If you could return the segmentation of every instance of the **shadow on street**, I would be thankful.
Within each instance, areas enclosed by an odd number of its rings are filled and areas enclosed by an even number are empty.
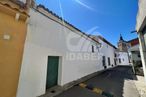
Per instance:
[[[129,65],[129,67],[127,66],[120,66],[109,70],[107,70],[101,73],[93,78],[88,80],[85,82],[83,82],[87,84],[101,89],[105,91],[114,95],[114,97],[139,97],[139,95],[134,83],[133,80],[136,80],[136,76],[133,74],[132,69]],[[82,88],[78,86],[75,86],[70,89],[55,97],[106,97],[98,94],[96,94],[89,90],[84,88]]]

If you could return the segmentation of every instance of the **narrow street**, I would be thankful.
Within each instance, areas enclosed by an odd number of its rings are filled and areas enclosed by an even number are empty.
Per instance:
[[[114,95],[114,97],[139,97],[139,95],[134,83],[133,80],[137,79],[136,78],[133,74],[132,72],[132,68],[130,67],[122,66],[124,67],[116,67],[113,69],[108,70],[104,72],[103,72],[97,76],[83,83],[85,83],[101,89],[105,91]],[[55,97],[104,97],[106,96],[99,95],[95,93],[92,92],[92,91],[85,88],[83,88],[79,86],[75,86],[70,89]]]
[[[0,79],[0,97],[146,97],[146,5],[146,0],[0,0]]]

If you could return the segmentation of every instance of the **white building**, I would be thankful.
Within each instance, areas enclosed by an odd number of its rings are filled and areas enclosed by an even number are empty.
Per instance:
[[[117,48],[105,39],[101,36],[98,36],[97,38],[100,44],[101,44],[101,48],[99,50],[100,55],[99,53],[100,57],[100,61],[99,59],[100,63],[105,67],[103,68],[110,68],[116,65],[117,65],[115,61],[115,52]]]
[[[141,61],[141,59],[139,49],[139,44],[138,44],[134,46],[129,49],[130,53],[131,51],[131,56],[133,61]]]
[[[129,44],[127,40],[126,42],[122,36],[121,34],[120,37],[120,38],[118,42],[118,49],[116,51],[116,55],[115,53],[116,59],[116,60],[117,65],[124,66],[129,66],[130,65],[129,61],[130,62],[129,54],[128,52]]]
[[[25,43],[23,59],[20,76],[17,97],[34,97],[39,96],[46,93],[46,88],[54,87],[52,86],[58,85],[63,86],[69,83],[96,72],[99,71],[115,66],[114,57],[115,47],[112,46],[112,45],[101,38],[99,38],[99,43],[98,42],[98,41],[92,38],[71,25],[69,23],[62,21],[62,19],[57,16],[46,9],[42,6],[37,7],[37,9],[31,9],[30,12],[30,18],[28,26],[27,38]],[[103,64],[103,56],[105,61],[104,67]],[[100,43],[101,44],[101,48],[99,48],[99,44]]]
[[[120,51],[114,46],[102,37],[100,37],[102,36],[98,37],[98,40],[100,44],[101,42],[102,46],[99,51],[99,52],[101,56],[105,56],[106,58],[104,59],[108,60],[108,58],[109,56],[112,61],[111,65],[107,65],[110,63],[107,61],[106,62],[105,64],[108,64],[106,65],[109,69],[110,66],[111,68],[113,64],[114,67],[114,65],[125,66],[130,66],[129,60],[130,62],[129,53],[124,51]]]
[[[136,30],[138,34],[140,47],[140,51],[142,62],[143,68],[145,79],[146,81],[146,5],[145,7],[146,3],[146,0],[139,0],[139,11],[138,9],[137,19]]]
[[[120,51],[116,51],[116,61],[117,65],[124,66],[129,66],[130,65],[129,62],[129,57],[128,52]]]

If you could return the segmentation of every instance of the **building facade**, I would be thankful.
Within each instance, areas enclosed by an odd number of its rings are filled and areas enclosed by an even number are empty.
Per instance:
[[[97,38],[99,42],[101,45],[101,46],[99,50],[100,58],[102,59],[99,60],[100,64],[102,64],[103,65],[104,69],[113,67],[117,65],[115,60],[116,56],[115,58],[115,53],[117,48],[104,38],[101,36],[97,36]]]
[[[99,71],[110,68],[115,67],[114,54],[116,48],[114,47],[102,38],[95,39],[84,33],[79,30],[73,26],[57,16],[44,7],[40,5],[36,9],[32,8],[30,11],[30,16],[28,28],[27,32],[27,36],[24,49],[23,61],[22,64],[20,77],[18,90],[17,97],[34,97],[39,96],[43,94],[45,94],[46,90],[47,89],[52,87],[56,85],[63,86],[75,81],[81,78]],[[55,67],[50,66],[54,63]],[[51,70],[56,71],[52,73],[51,74]]]
[[[122,51],[127,52],[128,50],[128,46],[127,41],[124,40],[121,34],[120,37],[118,44],[118,50],[124,52]]]
[[[130,48],[128,49],[130,57],[130,63],[133,65],[134,73],[139,75],[143,75],[142,65],[140,53],[139,46],[139,39],[137,38],[133,39],[129,41],[128,41]]]
[[[23,50],[26,36],[27,28],[27,23],[26,23],[28,16],[27,11],[28,13],[28,10],[24,3],[20,2],[18,2],[22,4],[21,5],[17,4],[19,3],[12,0],[1,0],[0,3],[0,42],[0,78],[1,76],[0,83],[0,97],[16,97],[17,90],[19,77],[21,65],[23,53]]]
[[[116,54],[116,59],[117,65],[124,66],[129,66],[130,65],[129,62],[129,56],[127,52],[125,52],[117,50],[115,54]]]
[[[115,53],[116,59],[116,61],[118,65],[120,65],[129,66],[130,64],[129,65],[129,60],[130,60],[128,51],[129,47],[129,43],[123,39],[122,35],[120,35],[120,38],[117,45],[118,45],[118,49],[116,51],[116,55]]]
[[[140,52],[142,61],[143,68],[145,79],[146,81],[146,5],[145,7],[146,3],[146,0],[139,0],[139,8],[137,16],[137,20],[136,29],[139,39],[140,48]]]

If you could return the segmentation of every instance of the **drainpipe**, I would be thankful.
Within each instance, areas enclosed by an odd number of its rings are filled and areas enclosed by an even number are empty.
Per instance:
[[[144,42],[144,37],[142,33],[143,32],[138,32],[139,41],[140,47],[140,51],[142,63],[144,74],[145,80],[146,82],[146,48]]]
[[[132,60],[131,64],[132,62],[132,68],[135,75],[136,73],[135,69],[134,65],[135,65],[133,61],[133,52],[131,50],[131,62]]]

